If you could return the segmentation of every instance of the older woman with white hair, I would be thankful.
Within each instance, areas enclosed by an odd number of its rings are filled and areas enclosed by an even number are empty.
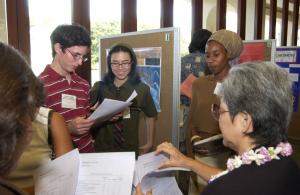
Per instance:
[[[168,167],[177,166],[191,169],[209,183],[203,190],[202,195],[218,194],[218,195],[227,194],[236,195],[241,194],[246,195],[250,194],[279,195],[286,194],[293,195],[300,194],[300,174],[298,166],[292,157],[292,147],[288,141],[287,136],[287,130],[291,119],[292,109],[292,99],[291,84],[287,72],[274,64],[266,63],[247,63],[235,66],[230,69],[228,77],[223,82],[219,95],[221,101],[220,105],[215,104],[211,107],[214,118],[218,120],[221,131],[223,135],[223,144],[236,152],[236,156],[228,159],[227,164],[227,169],[223,171],[217,168],[209,166],[200,161],[196,161],[183,155],[171,143],[163,143],[157,147],[157,153],[164,152],[170,154],[170,159],[164,162],[161,167]]]

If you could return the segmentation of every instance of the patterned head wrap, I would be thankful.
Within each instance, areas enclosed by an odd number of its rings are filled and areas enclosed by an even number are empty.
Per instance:
[[[243,43],[239,35],[237,33],[227,30],[223,29],[215,32],[211,35],[207,42],[211,41],[215,41],[223,45],[227,52],[229,60],[231,60],[239,56],[241,53],[243,49]]]

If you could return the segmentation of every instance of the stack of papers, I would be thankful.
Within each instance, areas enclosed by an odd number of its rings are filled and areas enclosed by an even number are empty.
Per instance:
[[[96,195],[110,195],[131,194],[135,160],[135,152],[129,152],[99,153],[93,153],[79,154],[78,150],[74,148],[74,150],[44,165],[37,170],[35,174],[35,195],[89,195],[91,194]]]
[[[182,195],[182,194],[172,173],[173,170],[188,170],[176,167],[165,169],[158,169],[162,162],[169,159],[162,154],[157,155],[153,152],[140,156],[136,162],[135,159],[135,152],[92,153],[79,154],[78,149],[75,149],[70,152],[38,168],[34,176],[35,182],[35,194],[38,195],[118,195],[128,195],[132,194],[133,186],[140,184],[143,192],[152,191],[152,195]]]

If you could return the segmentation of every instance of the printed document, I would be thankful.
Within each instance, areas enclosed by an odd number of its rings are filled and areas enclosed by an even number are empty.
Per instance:
[[[113,153],[98,153],[80,154],[80,158],[81,164],[79,172],[78,187],[77,185],[76,195],[91,195],[89,194],[98,195],[121,195],[119,194],[129,195],[131,192],[135,161],[135,152],[115,152]]]
[[[78,173],[80,164],[79,153],[77,148],[66,154],[59,157],[52,161],[51,161],[37,169],[37,170],[34,176],[35,184],[35,195],[70,195],[75,194],[78,178]]]
[[[135,162],[135,153],[133,152],[94,153],[79,154],[78,150],[75,149],[70,152],[40,167],[35,174],[35,194],[38,195],[102,195],[120,195],[118,194],[130,195],[132,190],[132,185]]]
[[[97,108],[90,116],[89,119],[95,119],[93,120],[103,121],[107,120],[118,113],[122,112],[123,111],[129,106],[131,105],[131,102],[137,95],[136,91],[134,90],[130,97],[124,102],[125,101],[122,101],[110,99],[105,98],[103,101]]]
[[[161,169],[158,169],[162,163],[163,161],[168,160],[168,156],[161,154],[156,155],[155,152],[152,152],[147,154],[139,156],[137,161],[135,165],[134,184],[136,186],[140,182],[143,193],[145,193],[150,190],[152,190],[153,195],[159,195],[154,193],[153,189],[167,190],[166,187],[170,189],[170,192],[172,188],[172,190],[177,192],[178,193],[173,193],[174,195],[178,194],[178,195],[182,194],[178,187],[178,186],[175,180],[175,183],[171,176],[172,176],[174,170],[178,170],[189,171],[189,169],[187,169],[179,167],[173,167]],[[156,190],[157,193],[160,190]]]

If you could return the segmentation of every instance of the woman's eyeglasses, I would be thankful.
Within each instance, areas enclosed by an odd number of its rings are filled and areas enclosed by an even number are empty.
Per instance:
[[[214,119],[218,121],[221,114],[225,113],[226,112],[230,112],[225,110],[220,110],[220,106],[217,104],[212,104],[211,109],[212,115]]]
[[[131,64],[130,60],[129,62],[120,62],[122,63],[116,62],[111,62],[112,69],[113,68],[117,68],[121,67],[124,68],[128,68]]]
[[[83,63],[87,61],[88,59],[88,58],[81,55],[77,53],[74,53],[68,49],[66,49],[72,56],[75,61],[82,60]]]

